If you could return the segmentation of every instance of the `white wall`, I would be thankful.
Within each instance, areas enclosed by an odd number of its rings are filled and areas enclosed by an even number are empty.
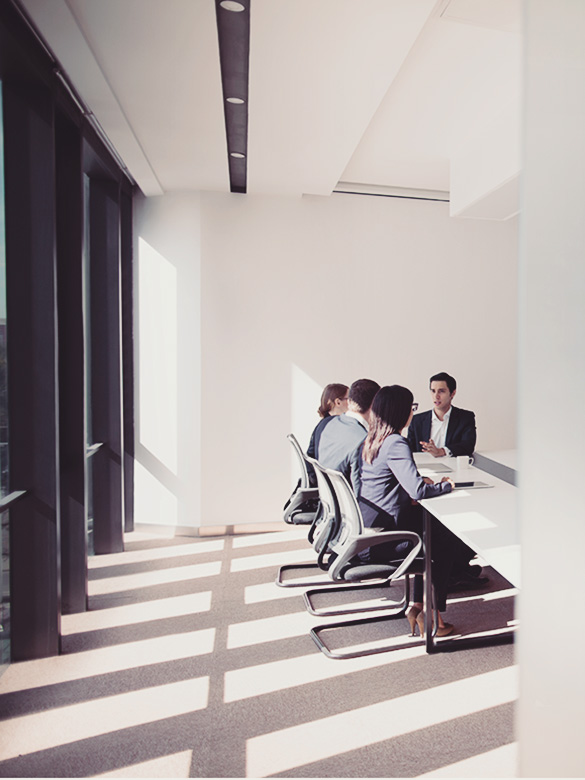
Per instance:
[[[585,429],[585,219],[585,145],[585,4],[574,0],[527,0],[525,39],[525,160],[522,197],[520,299],[520,370],[519,425],[523,587],[519,598],[520,636],[518,651],[520,674],[520,698],[517,723],[520,746],[520,775],[527,777],[585,777],[585,761],[582,736],[585,719],[585,665],[583,659],[585,628],[583,624],[585,524],[581,488],[585,471],[583,436]]]
[[[423,408],[428,407],[428,377],[445,369],[459,380],[457,404],[477,412],[479,450],[515,447],[516,345],[516,224],[450,219],[447,203],[344,195],[296,198],[205,193],[169,195],[141,200],[136,209],[137,264],[136,287],[137,424],[136,429],[136,521],[184,528],[281,521],[283,504],[298,475],[285,434],[293,431],[305,447],[317,419],[316,410],[323,384],[370,377],[382,384],[400,383],[410,387]]]
[[[200,231],[200,195],[169,195],[135,200],[135,356],[136,400],[135,521],[175,527],[197,526],[201,524],[201,460]]]
[[[446,203],[346,195],[295,198],[206,194],[202,195],[202,524],[280,521],[282,505],[297,475],[285,437],[292,429],[304,446],[317,419],[316,410],[323,384],[370,377],[382,384],[400,383],[410,387],[423,408],[428,408],[428,376],[440,370],[450,371],[459,381],[458,404],[477,412],[479,450],[502,449],[515,446],[517,291],[516,224],[452,219]]]

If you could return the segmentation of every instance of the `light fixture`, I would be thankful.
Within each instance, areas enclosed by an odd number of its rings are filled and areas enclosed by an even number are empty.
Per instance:
[[[234,12],[240,12],[245,10],[245,6],[241,3],[234,0],[222,0],[219,5],[226,10]]]
[[[246,157],[245,156],[243,153],[237,152],[230,152],[230,156],[238,159],[242,159]]]
[[[243,104],[245,101],[243,99],[236,97],[230,97],[226,98],[226,101],[233,104]]]

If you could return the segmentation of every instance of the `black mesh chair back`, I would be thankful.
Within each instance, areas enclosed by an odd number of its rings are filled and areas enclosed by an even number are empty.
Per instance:
[[[291,444],[296,454],[301,474],[301,478],[300,489],[307,489],[311,487],[309,483],[309,478],[306,463],[306,456],[294,434],[290,433],[287,437]]]
[[[300,477],[297,484],[283,509],[283,519],[286,523],[296,525],[300,524],[309,525],[313,523],[316,518],[319,507],[319,494],[318,489],[310,486],[306,462],[306,456],[295,436],[291,433],[287,437],[293,448],[297,459],[300,472]]]

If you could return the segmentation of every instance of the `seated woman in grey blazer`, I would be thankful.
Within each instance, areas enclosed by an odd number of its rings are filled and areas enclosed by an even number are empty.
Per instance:
[[[318,446],[321,434],[325,427],[333,418],[346,412],[348,408],[348,397],[349,389],[346,385],[339,383],[333,383],[327,385],[323,390],[319,407],[317,411],[321,419],[313,431],[311,437],[309,445],[306,452],[308,456],[317,459],[318,457]],[[311,485],[316,486],[317,482],[312,465],[309,470],[309,480]]]
[[[365,525],[386,530],[407,530],[422,534],[423,520],[419,500],[452,491],[453,481],[446,477],[438,484],[419,475],[407,439],[400,434],[410,423],[415,408],[412,391],[398,385],[381,387],[372,404],[369,431],[362,450],[361,490],[359,501]],[[469,560],[469,548],[433,517],[433,549],[432,574],[438,610],[442,612],[446,610],[447,583],[453,568]],[[407,615],[413,636],[417,624],[422,636],[424,632],[423,585],[422,575],[415,575],[413,596],[414,602]],[[382,561],[396,556],[397,548],[383,550],[387,545],[373,547],[370,560]],[[453,631],[453,626],[444,622],[440,613],[437,636],[445,636]]]

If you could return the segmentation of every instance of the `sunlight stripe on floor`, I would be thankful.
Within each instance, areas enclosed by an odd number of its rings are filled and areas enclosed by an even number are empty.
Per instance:
[[[211,562],[144,572],[96,580],[89,582],[89,595],[101,595],[139,589],[159,585],[188,581],[218,575],[221,570],[221,561]]]
[[[270,777],[282,772],[289,772],[302,765],[306,765],[427,728],[431,726],[514,701],[517,695],[517,667],[508,667],[387,701],[266,734],[247,740],[246,765],[246,777]],[[304,745],[300,752],[299,745]]]
[[[78,741],[130,728],[205,709],[208,703],[209,677],[203,677],[102,698],[97,700],[79,703],[14,718],[2,722],[0,742],[0,760],[5,760],[32,753],[71,744]]]
[[[212,591],[201,592],[145,601],[101,609],[91,609],[86,612],[62,616],[61,632],[64,636],[88,631],[133,625],[144,622],[151,622],[160,619],[179,617],[191,614],[196,614],[209,611],[211,607]]]
[[[231,625],[228,626],[227,648],[231,649],[269,642],[308,634],[316,619],[304,610],[302,612],[285,614]]]
[[[496,601],[516,597],[520,591],[516,588],[509,588],[509,589],[487,592],[483,592],[479,594],[456,596],[449,595],[448,600],[448,604],[468,603],[476,602],[483,603],[483,602]]]
[[[315,653],[239,669],[226,672],[224,678],[224,702],[229,703],[285,690],[346,675],[364,670],[397,663],[425,655],[425,648],[421,643],[412,647],[343,661],[333,661],[315,649]]]
[[[164,547],[149,548],[140,550],[130,550],[118,553],[92,556],[88,557],[88,568],[91,570],[121,565],[176,558],[184,556],[197,555],[215,552],[223,551],[225,547],[225,540],[215,540],[181,544]]]
[[[288,587],[288,588],[276,586],[274,582],[270,582],[244,587],[244,604],[254,604],[290,598],[295,598],[302,599],[303,594],[308,586],[302,587]]]
[[[263,534],[257,534],[245,537],[233,539],[233,549],[247,548],[256,546],[298,541],[305,543],[306,549],[309,549],[307,538],[309,526],[299,527],[298,525],[296,528],[281,532],[270,532]]]
[[[114,778],[189,778],[193,755],[193,750],[186,750],[146,761],[122,766],[118,769],[93,775],[93,777]]]
[[[101,675],[209,654],[213,652],[216,632],[215,628],[194,631],[157,637],[79,652],[66,654],[50,658],[23,662],[0,679],[0,694],[69,682],[74,680],[89,679]]]
[[[238,572],[261,569],[261,568],[274,567],[275,573],[279,566],[292,563],[309,562],[316,562],[316,555],[308,548],[299,550],[280,552],[276,552],[268,554],[235,558],[231,561],[230,572]]]

